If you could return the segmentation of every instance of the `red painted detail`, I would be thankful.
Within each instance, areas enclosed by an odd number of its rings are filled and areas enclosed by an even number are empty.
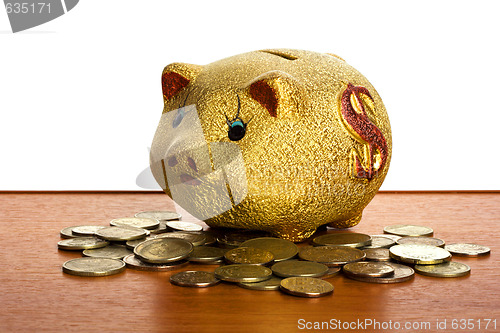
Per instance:
[[[186,78],[179,74],[174,72],[167,72],[162,75],[162,87],[164,98],[168,100],[177,94],[181,90],[186,86],[187,86],[190,81]]]
[[[252,83],[249,89],[250,96],[268,110],[269,114],[273,117],[277,117],[277,112],[278,102],[275,91],[268,84],[268,83],[263,80]]]
[[[373,98],[367,88],[360,86],[355,86],[349,83],[347,87],[343,93],[341,99],[341,112],[345,122],[368,144],[369,148],[369,166],[366,170],[356,153],[355,162],[355,172],[357,178],[364,178],[371,180],[379,170],[383,169],[387,160],[388,150],[387,144],[384,136],[377,126],[369,119],[362,101],[360,94],[366,95],[373,103]],[[380,165],[376,168],[374,157],[377,149],[381,159]],[[356,101],[357,99],[358,108],[361,112],[357,112],[351,102],[351,96],[354,94]]]
[[[196,164],[194,160],[192,158],[188,157],[187,159],[189,167],[195,171],[196,172],[198,171],[197,168]]]
[[[178,162],[175,156],[173,156],[168,159],[168,163],[169,167],[173,167],[178,164]]]
[[[181,182],[190,185],[200,185],[201,183],[202,182],[198,179],[191,176],[187,174],[184,173],[180,175],[180,178]]]

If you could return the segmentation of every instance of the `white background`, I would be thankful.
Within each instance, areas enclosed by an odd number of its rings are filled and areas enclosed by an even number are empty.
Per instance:
[[[0,190],[137,190],[136,178],[148,165],[148,151],[162,111],[160,77],[163,66],[176,61],[204,64],[239,53],[260,49],[285,47],[338,54],[367,77],[382,97],[388,111],[393,132],[393,160],[382,190],[500,190],[498,141],[500,120],[499,80],[500,2],[494,1],[300,1],[170,1],[82,0],[75,8],[60,18],[24,32],[12,35],[5,10],[0,9]]]

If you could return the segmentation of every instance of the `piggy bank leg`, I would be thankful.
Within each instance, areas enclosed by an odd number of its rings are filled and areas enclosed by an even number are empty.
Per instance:
[[[337,221],[329,223],[328,226],[335,228],[339,228],[340,229],[352,227],[358,224],[360,221],[362,217],[362,212],[349,219],[345,220]]]

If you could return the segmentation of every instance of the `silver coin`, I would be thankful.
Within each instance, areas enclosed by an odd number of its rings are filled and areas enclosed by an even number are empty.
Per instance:
[[[183,239],[193,244],[193,246],[200,246],[205,244],[206,240],[206,236],[204,233],[184,232],[166,232],[168,233],[163,233],[156,236],[155,238],[174,238]]]
[[[454,255],[459,256],[477,257],[479,256],[490,255],[490,248],[486,246],[476,244],[468,243],[455,243],[444,246],[446,247],[444,248]]]
[[[415,265],[414,268],[417,273],[428,276],[435,277],[460,277],[464,276],[469,275],[471,270],[469,266],[465,264],[451,261],[453,262],[448,262],[440,264],[434,265]]]
[[[168,221],[170,222],[166,222],[166,226],[171,229],[175,231],[182,231],[189,232],[202,231],[203,229],[204,228],[200,225],[195,223],[188,222],[174,221]]]
[[[241,282],[237,284],[240,287],[247,289],[263,291],[272,291],[279,290],[282,279],[283,278],[275,277],[277,276],[273,276],[269,279],[264,281],[252,283],[245,283]]]
[[[82,236],[78,236],[74,234],[73,234],[72,230],[77,227],[80,227],[78,226],[69,226],[71,227],[66,227],[61,230],[60,233],[60,237],[65,239],[72,238],[80,237]]]
[[[392,239],[394,242],[398,242],[396,241],[401,238],[401,236],[390,234],[383,234],[381,235],[370,235],[373,237],[371,238],[376,237],[383,237]]]
[[[83,226],[78,226],[73,228],[72,231],[73,235],[80,236],[94,236],[96,231],[100,229],[104,228],[107,226],[89,225],[81,225]]]
[[[155,238],[141,243],[134,248],[134,254],[141,260],[150,263],[158,264],[172,262],[187,258],[193,249],[193,245],[186,240],[175,238]]]
[[[451,261],[451,254],[446,250],[442,248],[433,246],[425,245],[396,245],[390,248],[390,254],[391,258],[405,263],[416,264],[421,264],[425,265],[430,264],[438,264],[447,261]]]
[[[365,254],[365,260],[370,261],[386,262],[391,261],[390,252],[390,250],[385,248],[376,248],[372,249],[362,249]]]
[[[121,259],[128,255],[133,254],[130,250],[123,246],[119,245],[109,245],[103,248],[93,249],[87,249],[83,251],[83,255],[89,257],[104,258],[117,259]]]
[[[120,218],[114,219],[110,221],[110,225],[114,226],[123,227],[123,226],[147,229],[155,229],[160,225],[159,220],[150,218],[130,217],[123,217],[125,218]]]
[[[76,238],[71,238],[62,240],[58,242],[58,248],[62,250],[77,250],[94,249],[104,247],[110,244],[109,242],[104,240],[93,237],[78,237]]]
[[[440,247],[444,247],[446,242],[441,239],[432,237],[420,236],[405,236],[407,237],[403,237],[397,241],[397,244],[402,245],[408,244],[423,245],[428,245]]]
[[[140,239],[127,241],[125,245],[126,245],[127,249],[133,251],[134,248],[139,244],[147,240],[153,239],[155,237],[145,237],[147,238],[142,238]]]
[[[385,264],[392,266],[394,269],[394,275],[387,277],[364,277],[353,275],[346,275],[348,278],[363,282],[374,283],[386,284],[399,283],[404,282],[410,280],[414,277],[415,272],[412,268],[405,265],[388,262]]]
[[[190,263],[186,260],[182,260],[174,262],[162,264],[153,264],[147,263],[142,261],[133,254],[132,254],[122,258],[128,268],[136,270],[161,272],[175,270],[186,266]]]
[[[177,220],[181,219],[181,215],[175,212],[171,211],[143,211],[145,212],[140,212],[135,214],[135,217],[139,217],[150,218],[156,219],[160,221],[164,220],[165,221],[173,220]]]
[[[139,228],[120,226],[122,227],[112,226],[111,227],[107,227],[96,231],[96,236],[102,239],[109,240],[107,241],[125,242],[131,240],[139,239],[144,238],[149,234],[145,229]]]
[[[151,234],[158,234],[165,233],[170,231],[166,225],[167,221],[161,220],[159,220],[159,224],[157,228],[153,229],[150,229]]]
[[[80,276],[90,276],[94,277],[101,276],[107,276],[117,274],[123,272],[125,269],[125,265],[123,261],[115,259],[102,258],[98,258],[84,257],[85,258],[80,258],[69,260],[64,263],[62,268],[64,273]]]
[[[388,248],[396,244],[396,242],[392,239],[388,237],[382,236],[374,236],[374,235],[370,237],[372,237],[372,241],[371,245],[365,246],[361,249],[371,249],[384,248]]]
[[[386,226],[383,231],[388,234],[392,234],[404,237],[407,236],[433,236],[433,229],[429,227],[424,226],[412,225],[398,224],[394,225]]]

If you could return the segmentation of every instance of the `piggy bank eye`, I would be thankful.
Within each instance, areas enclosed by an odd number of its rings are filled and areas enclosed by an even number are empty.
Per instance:
[[[228,136],[231,141],[238,141],[242,139],[245,135],[246,131],[246,126],[242,121],[238,120],[230,124],[229,127],[228,132]]]
[[[183,107],[178,109],[176,114],[172,122],[172,127],[175,128],[179,126],[183,119],[186,114],[185,108]]]

